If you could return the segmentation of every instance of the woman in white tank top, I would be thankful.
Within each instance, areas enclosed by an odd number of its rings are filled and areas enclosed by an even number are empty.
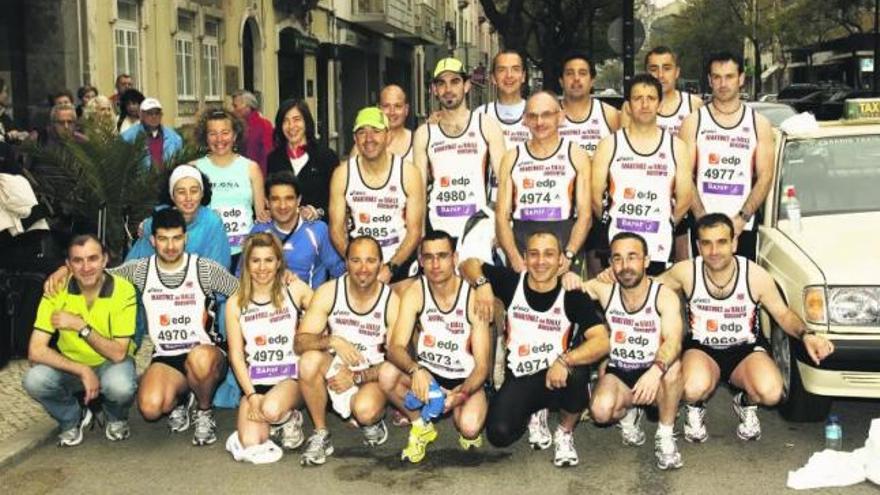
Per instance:
[[[285,273],[284,258],[280,242],[272,233],[253,234],[244,244],[242,255],[242,268],[239,292],[230,298],[226,307],[226,324],[230,364],[244,394],[238,410],[237,429],[228,439],[226,446],[235,459],[258,463],[273,462],[281,457],[281,450],[269,437],[275,435],[284,448],[293,449],[303,443],[302,414],[296,409],[303,404],[298,384],[298,358],[293,349],[294,336],[300,316],[311,298],[312,290],[299,279],[288,285],[284,283]]]

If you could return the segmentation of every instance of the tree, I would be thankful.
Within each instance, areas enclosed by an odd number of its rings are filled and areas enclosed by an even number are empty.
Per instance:
[[[559,91],[558,80],[561,60],[567,52],[576,49],[585,51],[597,65],[609,58],[616,56],[607,43],[605,35],[608,25],[621,14],[621,0],[479,0],[488,19],[500,35],[506,48],[520,51],[541,68],[545,88]]]

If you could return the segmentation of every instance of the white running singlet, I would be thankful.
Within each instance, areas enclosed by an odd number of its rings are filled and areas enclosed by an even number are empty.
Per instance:
[[[706,274],[702,257],[698,256],[694,260],[694,288],[688,303],[689,322],[693,339],[699,343],[709,347],[721,349],[739,345],[756,343],[757,336],[758,305],[752,298],[748,282],[748,261],[740,256],[735,256],[737,267],[736,281],[732,291],[725,299],[717,299],[710,294],[706,285]]]
[[[611,336],[610,365],[623,370],[641,370],[651,366],[655,360],[656,354],[661,343],[661,319],[657,309],[657,298],[661,284],[651,280],[645,300],[640,308],[632,312],[627,311],[623,301],[621,288],[619,284],[614,284],[608,305],[604,312]]]
[[[371,309],[364,313],[359,313],[353,310],[349,304],[347,290],[349,276],[347,274],[336,280],[336,290],[331,312],[328,318],[328,326],[332,335],[343,338],[355,347],[360,352],[367,362],[364,368],[383,362],[387,328],[391,325],[387,320],[387,306],[391,290],[389,286],[381,283],[381,289],[376,302]]]
[[[400,157],[391,154],[391,165],[385,182],[381,187],[372,188],[364,182],[359,163],[359,155],[355,155],[348,160],[348,175],[344,195],[351,216],[353,228],[352,235],[357,236],[366,235],[375,238],[382,249],[383,259],[388,260],[395,254],[406,233],[405,210],[407,196],[403,183],[403,163]]]
[[[480,106],[474,111],[483,114],[488,114],[498,122],[504,137],[505,146],[505,150],[510,150],[520,144],[529,140],[531,136],[530,131],[524,124],[524,117],[525,101],[522,102],[523,111],[517,119],[513,120],[505,120],[499,114],[497,107],[497,102],[493,101]],[[490,185],[489,198],[489,202],[495,202],[497,198],[498,181],[493,171],[490,166],[489,171],[490,176],[489,181]]]
[[[574,218],[577,172],[571,158],[572,147],[576,144],[565,139],[561,139],[556,149],[549,157],[542,159],[537,158],[532,155],[527,143],[516,145],[517,157],[511,169],[511,181],[513,188],[512,219],[522,221],[560,221]]]
[[[535,374],[548,368],[556,358],[566,350],[574,324],[568,318],[565,311],[564,300],[566,291],[560,288],[558,296],[547,312],[537,312],[529,306],[525,294],[526,273],[522,273],[511,304],[507,311],[507,338],[508,366],[515,377]]]
[[[592,97],[590,112],[586,119],[578,122],[570,120],[566,114],[558,133],[560,137],[567,138],[573,141],[587,151],[591,156],[595,151],[599,141],[605,137],[612,134],[612,132],[608,124],[603,105],[600,100]]]
[[[693,112],[691,97],[690,93],[678,90],[679,98],[679,105],[673,113],[669,115],[664,115],[658,112],[656,122],[658,127],[676,136],[678,135],[682,123],[685,118]]]
[[[423,306],[418,318],[420,330],[416,346],[417,362],[434,374],[450,380],[467,378],[475,367],[470,345],[471,327],[467,309],[470,296],[470,286],[462,280],[452,308],[445,312],[439,308],[425,277],[420,277],[423,295]]]
[[[758,142],[754,110],[742,104],[743,114],[738,124],[730,128],[723,127],[715,121],[707,106],[700,108],[696,138],[697,155],[696,164],[697,192],[707,213],[722,213],[731,217],[735,216],[741,209],[752,189],[754,178],[755,155]],[[744,228],[751,231],[754,224],[754,215]]]
[[[283,296],[283,306],[276,309],[271,302],[260,304],[251,301],[238,317],[245,344],[244,348],[250,381],[255,385],[274,385],[287,378],[298,379],[298,357],[294,351],[294,337],[300,314],[300,310],[293,301],[291,294],[285,288]]]
[[[467,219],[487,204],[488,186],[487,188],[488,170],[491,168],[487,141],[482,133],[482,124],[483,114],[472,112],[467,126],[459,136],[449,136],[444,133],[438,124],[429,124],[427,149],[430,183],[428,195],[428,217],[433,230],[442,230],[457,238],[462,236]]]
[[[651,261],[666,262],[670,259],[673,237],[672,208],[676,166],[673,149],[673,137],[668,133],[662,131],[660,142],[652,153],[644,155],[634,150],[623,128],[614,134],[615,146],[608,172],[608,193],[610,200],[606,211],[609,219],[608,242],[619,232],[631,232],[639,234],[646,240]]]
[[[186,273],[182,282],[176,287],[168,287],[159,279],[157,255],[152,255],[149,261],[142,299],[146,315],[148,332],[154,347],[154,356],[175,356],[188,353],[193,347],[202,344],[214,345],[205,329],[207,316],[206,297],[199,280],[197,265],[198,255],[186,254],[184,265]]]

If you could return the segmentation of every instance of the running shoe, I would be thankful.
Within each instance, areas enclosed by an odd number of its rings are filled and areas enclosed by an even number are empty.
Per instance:
[[[553,436],[550,431],[548,423],[548,409],[543,409],[531,415],[528,426],[528,440],[532,449],[537,450],[544,450],[550,447],[553,442]]]
[[[329,431],[325,429],[315,430],[311,436],[307,440],[305,449],[301,457],[301,465],[305,466],[322,465],[326,462],[326,458],[334,453],[334,448],[330,441],[330,435]]]
[[[303,418],[302,413],[298,410],[294,409],[286,421],[277,426],[273,426],[269,435],[277,439],[283,449],[292,450],[297,448],[304,443],[303,422]]]
[[[63,447],[68,446],[77,446],[83,441],[83,430],[92,428],[93,419],[93,415],[91,411],[88,407],[83,407],[81,411],[81,417],[78,423],[72,427],[60,433],[58,437],[58,444]]]
[[[745,441],[754,440],[759,440],[762,435],[760,421],[757,414],[758,405],[743,405],[742,401],[745,397],[743,392],[739,392],[733,399],[733,407],[735,412],[740,419],[740,423],[737,428],[737,435],[740,439]]]
[[[401,454],[401,460],[407,460],[411,463],[415,464],[420,462],[425,458],[427,446],[437,438],[438,434],[432,423],[424,423],[420,421],[413,424],[411,427],[406,448],[404,448]]]
[[[193,416],[194,430],[192,442],[195,446],[212,445],[216,440],[216,423],[214,418],[213,409],[203,410],[199,409],[195,409]]]
[[[560,425],[556,430],[553,436],[553,442],[555,449],[553,464],[557,467],[576,466],[579,461],[577,452],[575,448],[573,432],[567,431]]]
[[[474,439],[468,439],[460,435],[458,440],[460,448],[464,450],[468,451],[472,449],[478,449],[482,447],[484,442],[482,433]]]
[[[364,443],[369,446],[375,447],[383,444],[387,441],[388,435],[388,430],[383,418],[380,421],[373,425],[366,426],[362,427],[364,438]]]
[[[108,440],[113,441],[119,441],[127,439],[130,435],[130,428],[127,420],[119,420],[117,421],[107,421],[105,428],[105,435]]]
[[[675,436],[671,434],[667,435],[658,435],[655,436],[655,454],[657,461],[657,467],[662,470],[675,469],[681,468],[683,464],[680,452],[678,450]]]
[[[688,442],[695,443],[704,443],[708,438],[708,434],[704,420],[706,411],[704,406],[697,406],[686,404],[686,415],[684,427],[684,437]]]
[[[646,440],[646,436],[644,431],[641,426],[641,422],[644,412],[642,408],[638,407],[631,407],[623,418],[618,422],[618,426],[621,430],[622,441],[624,445],[633,446],[640,446],[644,444]]]
[[[186,400],[179,402],[169,415],[168,420],[168,424],[169,430],[173,433],[183,432],[189,429],[191,421],[190,419],[192,410],[195,403],[195,395],[190,391]]]

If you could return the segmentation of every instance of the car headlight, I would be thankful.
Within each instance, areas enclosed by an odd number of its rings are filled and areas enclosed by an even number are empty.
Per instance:
[[[828,316],[831,324],[861,326],[880,326],[880,287],[829,287],[828,292]]]
[[[825,286],[812,286],[804,288],[804,309],[805,319],[807,323],[824,325],[827,324],[826,299]]]

